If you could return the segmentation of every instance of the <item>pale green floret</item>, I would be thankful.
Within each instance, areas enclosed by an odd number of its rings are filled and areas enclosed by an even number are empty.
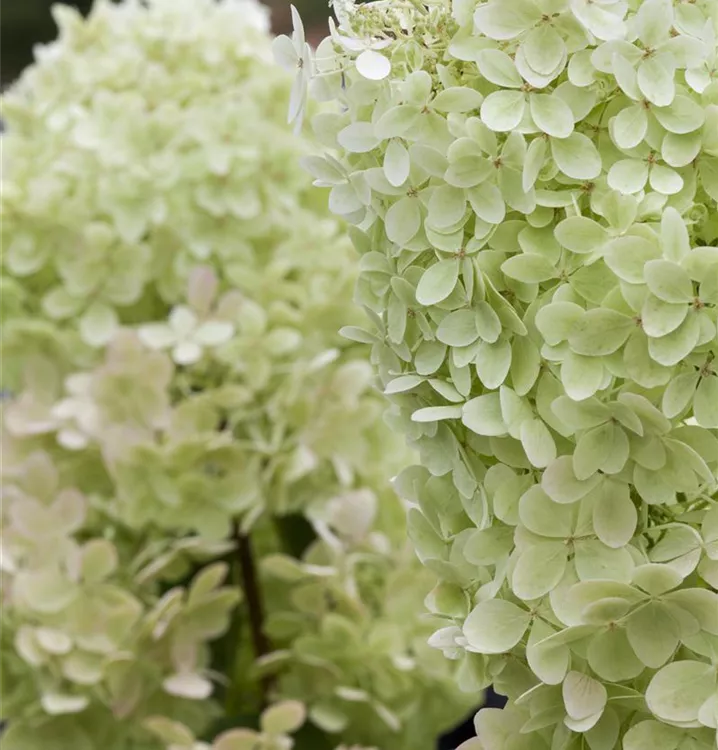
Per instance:
[[[419,450],[421,465],[404,470],[396,480],[397,491],[411,503],[410,534],[423,564],[443,578],[442,594],[428,603],[446,622],[430,642],[460,664],[459,681],[471,691],[492,683],[511,700],[506,711],[480,711],[468,750],[638,750],[715,749],[718,726],[718,182],[718,2],[656,0],[442,0],[415,2],[388,0],[360,5],[343,4],[340,25],[316,48],[310,92],[340,105],[313,118],[313,131],[328,153],[306,165],[321,184],[330,185],[329,207],[349,222],[362,269],[354,299],[372,313],[373,331],[349,331],[350,338],[372,344],[372,358],[393,408],[391,422]],[[371,65],[359,58],[372,48]]]

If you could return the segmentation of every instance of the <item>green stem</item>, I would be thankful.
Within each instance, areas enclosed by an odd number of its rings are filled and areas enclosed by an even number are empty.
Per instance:
[[[255,659],[259,659],[270,652],[270,644],[264,632],[264,608],[249,534],[241,532],[239,525],[236,521],[233,528],[233,537],[237,544],[236,551],[248,615],[250,633]],[[268,693],[271,686],[269,678],[263,677],[260,681],[261,700],[264,707],[268,702]]]

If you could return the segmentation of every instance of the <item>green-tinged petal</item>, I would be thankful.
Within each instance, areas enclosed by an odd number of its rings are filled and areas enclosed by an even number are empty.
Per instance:
[[[704,428],[713,429],[718,429],[718,374],[714,373],[706,375],[701,378],[695,393],[693,408],[695,417],[698,424]]]
[[[502,272],[509,277],[525,283],[540,283],[557,277],[558,273],[552,264],[545,257],[530,253],[524,253],[510,258],[503,263],[501,267]]]
[[[606,230],[596,222],[591,219],[580,216],[566,218],[555,227],[555,238],[565,247],[573,252],[581,254],[594,252],[603,246],[609,237]]]
[[[491,391],[498,388],[504,383],[512,365],[512,347],[507,338],[500,338],[492,344],[482,340],[479,344],[474,362],[477,375],[484,386]]]
[[[663,195],[674,195],[682,190],[684,183],[683,179],[679,173],[669,167],[658,164],[654,164],[649,171],[649,184],[655,191]]]
[[[466,206],[466,196],[463,189],[447,185],[435,188],[431,195],[428,206],[428,222],[433,228],[445,231],[456,224],[463,217]]]
[[[507,53],[497,49],[485,49],[480,51],[476,55],[476,63],[480,73],[487,80],[502,88],[519,88],[524,84],[516,69],[514,62]]]
[[[523,638],[531,619],[530,614],[516,605],[500,599],[493,599],[479,603],[469,614],[464,623],[463,632],[470,646],[480,653],[493,654],[505,653],[511,649]]]
[[[615,118],[612,123],[611,135],[616,145],[622,149],[630,149],[639,145],[645,137],[648,127],[648,118],[646,110],[642,105],[636,104],[621,111]]]
[[[604,378],[604,367],[599,357],[580,355],[570,351],[564,358],[561,368],[561,381],[569,397],[577,401],[581,401],[594,395],[602,385]]]
[[[533,533],[544,537],[564,538],[570,536],[574,528],[576,516],[576,506],[556,503],[545,492],[540,485],[534,485],[522,495],[519,504],[519,517],[522,524]]]
[[[551,153],[556,164],[561,172],[572,179],[585,180],[593,179],[599,176],[602,164],[600,155],[593,142],[585,134],[573,132],[567,138],[551,140]]]
[[[630,488],[626,483],[606,480],[603,485],[594,505],[593,514],[593,526],[598,537],[603,543],[612,548],[621,548],[628,544],[634,534],[637,524],[638,514],[630,496]]]
[[[690,133],[702,127],[705,119],[705,112],[698,102],[686,96],[677,95],[669,107],[656,107],[651,110],[659,123],[670,133],[681,134]]]
[[[377,138],[384,139],[399,137],[403,136],[417,121],[421,114],[420,108],[409,104],[402,104],[389,109],[376,121],[373,131]]]
[[[565,44],[559,33],[551,25],[545,24],[535,28],[524,37],[521,44],[527,62],[531,68],[541,75],[548,75],[553,73],[561,62],[565,53]]]
[[[624,750],[655,750],[659,747],[663,750],[677,750],[683,736],[682,730],[659,721],[647,720],[630,727],[623,740]]]
[[[669,54],[659,54],[644,59],[639,65],[637,73],[638,86],[645,97],[652,103],[660,107],[665,107],[671,104],[675,95],[675,84],[674,80],[675,70],[673,59]]]
[[[563,577],[567,562],[567,549],[562,540],[558,542],[544,542],[531,547],[520,554],[513,569],[512,580],[512,587],[514,592],[519,598],[527,601],[539,598],[554,589]]]
[[[406,245],[419,231],[421,224],[421,213],[418,201],[414,198],[408,196],[402,198],[391,206],[385,216],[385,225],[387,236],[391,241],[401,246]]]
[[[625,630],[621,628],[611,628],[599,633],[591,639],[587,652],[588,662],[592,670],[602,679],[612,682],[621,682],[634,679],[644,671],[645,667],[635,654],[628,641]]]
[[[671,657],[679,643],[679,630],[678,625],[666,607],[657,602],[651,602],[640,608],[630,615],[627,621],[627,633],[629,641],[634,651],[643,664],[651,668],[659,668]]]
[[[462,423],[478,435],[493,436],[499,436],[507,434],[507,428],[502,416],[501,405],[498,392],[477,397],[467,402],[463,408]]]
[[[611,188],[625,194],[635,194],[644,188],[649,174],[649,166],[647,162],[636,159],[623,159],[615,163],[610,169],[608,173],[608,183]]]
[[[492,92],[481,104],[481,120],[494,132],[507,132],[515,129],[523,117],[526,104],[525,95],[520,91],[505,91]]]
[[[679,263],[684,260],[690,251],[690,242],[687,225],[677,210],[674,207],[670,206],[663,211],[661,218],[661,233],[660,237],[663,254],[666,259],[675,263]]]
[[[490,224],[499,224],[503,221],[506,211],[505,203],[500,191],[495,185],[489,182],[484,182],[467,190],[467,196],[472,208],[477,216],[484,221]]]
[[[294,732],[303,725],[306,718],[306,710],[304,704],[298,701],[286,700],[274,704],[265,710],[260,717],[260,724],[262,731],[275,735],[282,734],[288,734]]]
[[[662,410],[665,415],[671,419],[677,416],[686,409],[693,399],[699,382],[700,374],[693,372],[679,374],[669,383],[663,395],[662,404]]]
[[[578,321],[583,317],[584,309],[574,303],[558,301],[541,308],[536,315],[535,324],[545,341],[550,345],[555,346],[568,339]]]
[[[587,479],[597,472],[609,458],[613,447],[614,436],[614,426],[610,421],[584,432],[577,441],[573,456],[573,470],[576,477],[581,480]]]
[[[529,98],[530,110],[533,121],[542,132],[559,139],[565,139],[572,133],[574,120],[572,111],[564,101],[557,96],[546,94],[532,94]]]
[[[442,320],[437,330],[436,334],[439,341],[450,346],[457,347],[466,346],[472,343],[478,339],[480,334],[477,324],[477,315],[473,310],[467,309],[461,309],[451,313]]]
[[[574,473],[572,457],[568,456],[561,456],[553,461],[545,470],[542,478],[541,485],[546,494],[555,502],[565,504],[576,502],[584,497],[600,483],[599,475],[594,475],[585,480],[578,479]]]
[[[716,681],[715,670],[708,664],[699,661],[681,660],[665,666],[653,677],[646,691],[646,703],[654,715],[662,721],[685,723],[695,721],[702,704],[716,689]]]
[[[417,286],[416,293],[416,298],[419,304],[427,306],[436,304],[447,298],[453,291],[458,280],[459,270],[459,264],[455,259],[441,261],[430,266],[423,274]]]
[[[379,144],[380,140],[377,136],[371,123],[365,122],[355,122],[347,126],[337,134],[337,139],[340,145],[352,153],[365,153],[371,151]]]
[[[640,284],[644,282],[643,270],[645,265],[648,261],[660,258],[660,249],[656,244],[641,236],[627,235],[610,241],[606,248],[604,257],[606,265],[621,279],[632,284]]]
[[[506,40],[514,38],[533,25],[540,17],[540,12],[538,7],[527,0],[517,0],[510,10],[498,2],[487,3],[478,7],[473,17],[475,28],[489,38],[499,40]]]
[[[412,415],[412,421],[417,422],[434,422],[446,419],[454,419],[461,418],[463,409],[459,406],[437,406],[435,407],[426,407],[415,411]]]
[[[688,314],[689,307],[685,304],[665,302],[652,294],[647,296],[646,301],[641,310],[642,327],[647,335],[654,338],[664,336],[677,329],[683,322]]]
[[[580,720],[601,712],[606,705],[607,693],[603,685],[588,675],[576,671],[572,671],[567,674],[562,687],[562,694],[567,713],[573,719]]]
[[[453,86],[445,89],[438,94],[432,102],[432,107],[441,112],[455,112],[462,113],[471,111],[479,108],[483,100],[482,95],[474,89],[462,86]]]
[[[671,366],[677,364],[688,356],[696,346],[700,335],[700,324],[696,315],[690,313],[680,326],[674,331],[662,337],[649,339],[648,345],[649,353],[652,359],[663,366]]]
[[[595,308],[585,312],[572,328],[568,341],[571,348],[577,354],[596,357],[610,354],[621,348],[636,325],[635,321],[627,315],[605,308]]]
[[[398,140],[394,139],[389,144],[385,153],[383,165],[384,173],[389,183],[396,187],[403,185],[408,178],[410,169],[410,159],[409,154],[405,146]]]
[[[520,429],[520,439],[527,456],[533,467],[544,468],[550,464],[556,457],[557,452],[555,442],[549,430],[541,419],[531,419],[523,422]]]
[[[523,167],[522,178],[522,185],[525,191],[527,191],[534,187],[545,161],[547,150],[546,139],[539,137],[532,140],[528,148]]]
[[[80,330],[83,340],[92,346],[97,347],[103,346],[108,343],[113,336],[119,325],[119,321],[115,310],[111,307],[100,302],[94,302],[81,317],[79,322]]]

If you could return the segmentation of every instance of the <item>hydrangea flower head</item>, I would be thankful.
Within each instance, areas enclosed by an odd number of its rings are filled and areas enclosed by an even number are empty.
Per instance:
[[[349,337],[372,345],[372,357],[394,409],[391,421],[419,451],[421,465],[404,470],[395,481],[398,491],[412,506],[408,526],[419,556],[444,581],[426,604],[447,621],[431,642],[461,664],[458,675],[470,689],[492,683],[511,700],[507,711],[480,711],[470,748],[572,749],[716,747],[718,605],[715,530],[718,507],[718,157],[717,4],[713,2],[550,0],[386,0],[342,8],[339,26],[316,48],[310,92],[339,106],[314,118],[314,131],[326,152],[306,163],[320,185],[330,187],[329,206],[349,223],[362,268],[354,299],[372,313],[373,327],[347,330]]]

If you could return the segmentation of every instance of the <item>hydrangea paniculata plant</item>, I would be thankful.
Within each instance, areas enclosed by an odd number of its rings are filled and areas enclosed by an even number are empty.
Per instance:
[[[404,460],[404,448],[383,423],[384,402],[372,389],[372,369],[359,347],[340,338],[336,329],[363,321],[350,299],[357,266],[351,246],[298,162],[312,147],[288,128],[284,105],[292,80],[272,62],[267,12],[251,0],[155,0],[114,3],[98,0],[88,18],[58,5],[59,40],[38,50],[36,62],[3,97],[3,364],[3,441],[1,526],[3,717],[8,723],[2,750],[113,750],[289,748],[294,729],[334,746],[342,741],[429,750],[436,734],[456,721],[468,704],[456,696],[449,664],[419,657],[434,626],[412,616],[432,584],[405,546],[403,512],[387,482]]]
[[[505,712],[486,710],[476,715],[478,737],[466,746],[488,750],[631,750],[717,747],[718,703],[718,81],[716,77],[718,2],[657,0],[385,0],[357,5],[347,0],[335,6],[338,22],[297,78],[316,98],[340,104],[313,117],[312,128],[327,154],[304,160],[318,185],[330,188],[329,207],[349,222],[362,269],[355,296],[375,322],[371,330],[346,330],[348,337],[371,344],[373,360],[394,410],[392,422],[419,451],[421,464],[402,471],[395,485],[411,504],[410,533],[420,559],[444,580],[427,602],[446,622],[431,642],[460,663],[459,678],[471,687],[492,683],[511,700]],[[289,67],[302,29],[274,43],[276,57]]]

